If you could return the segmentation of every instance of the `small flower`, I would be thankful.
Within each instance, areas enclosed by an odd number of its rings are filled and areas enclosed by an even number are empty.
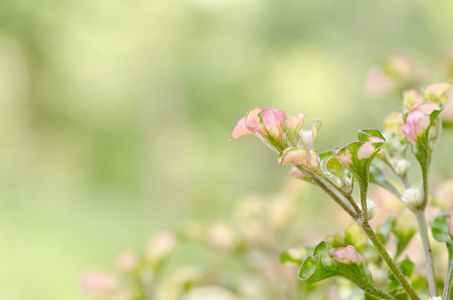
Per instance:
[[[354,246],[350,245],[347,246],[342,248],[338,248],[331,251],[332,256],[333,254],[333,259],[341,263],[346,264],[353,263],[358,264],[362,263],[363,259],[363,258],[357,251]]]
[[[423,196],[421,191],[417,188],[408,188],[410,189],[406,189],[401,199],[408,208],[414,211],[415,210],[423,203]]]
[[[402,159],[398,159],[395,163],[394,168],[395,174],[401,177],[405,176],[411,165],[409,161],[403,158]]]
[[[395,88],[395,82],[378,68],[373,68],[368,72],[365,84],[365,91],[367,95],[373,97],[377,97],[385,94],[391,91]]]
[[[164,231],[165,232],[160,232],[154,235],[150,241],[147,248],[147,257],[153,261],[158,261],[163,259],[166,257],[175,249],[177,241],[173,233]]]
[[[368,219],[370,220],[374,218],[376,214],[376,207],[375,202],[369,199],[367,199],[367,211]]]
[[[128,250],[120,254],[120,255],[117,260],[117,266],[118,270],[119,270],[126,273],[134,270],[138,264],[138,258],[137,254],[133,251],[132,250]]]
[[[413,144],[416,144],[416,140],[424,134],[429,127],[431,122],[429,116],[420,111],[416,111],[408,115],[406,123],[402,128],[402,131]]]
[[[295,147],[297,146],[300,139],[300,132],[304,124],[304,119],[306,115],[304,114],[300,114],[296,117],[290,116],[286,117],[285,126],[285,131],[288,138],[290,144]]]
[[[245,117],[240,119],[233,131],[230,138],[233,139],[246,135],[254,134],[262,140],[266,144],[279,152],[283,151],[287,146],[287,140],[285,132],[286,113],[282,111],[271,109],[266,109],[262,110],[258,107],[254,107],[250,109]]]

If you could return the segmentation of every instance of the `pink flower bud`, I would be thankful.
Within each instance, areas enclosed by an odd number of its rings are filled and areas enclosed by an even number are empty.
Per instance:
[[[350,245],[347,246],[343,248],[338,248],[331,251],[332,256],[333,254],[333,259],[341,263],[346,264],[353,263],[360,264],[363,260],[362,256],[358,253],[354,246]]]
[[[385,94],[389,92],[395,88],[395,84],[393,80],[382,72],[382,71],[376,68],[372,68],[368,73],[365,84],[365,90],[366,94],[372,97],[377,97]]]
[[[403,125],[402,130],[403,134],[406,135],[409,140],[414,144],[416,144],[416,139],[424,134],[430,125],[430,121],[429,116],[424,113],[420,111],[416,111],[409,114],[407,118],[406,124]]]

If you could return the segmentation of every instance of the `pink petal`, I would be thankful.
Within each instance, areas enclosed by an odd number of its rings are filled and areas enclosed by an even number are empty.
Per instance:
[[[312,171],[316,172],[320,172],[319,158],[315,152],[301,147],[294,148],[289,148],[284,151],[280,160],[279,163],[285,165],[297,165],[302,166]]]
[[[286,112],[272,109],[265,109],[261,111],[261,118],[263,122],[265,128],[269,135],[273,137],[279,141],[283,141],[284,137],[284,128],[286,120]]]
[[[354,246],[350,245],[347,246],[343,248],[338,248],[331,251],[331,254],[334,256],[333,259],[341,263],[346,264],[353,263],[360,264],[363,260],[362,256],[358,253]]]
[[[296,117],[292,116],[288,116],[286,119],[285,124],[286,128],[290,130],[298,133],[302,128],[304,124],[304,119],[306,115],[307,114],[298,114],[300,115]]]
[[[416,138],[424,134],[430,125],[430,121],[429,116],[420,111],[416,111],[408,115],[406,123],[402,128],[403,135],[406,135],[409,140],[414,144],[416,143]]]
[[[436,98],[440,99],[451,86],[451,83],[434,83],[436,84],[432,84],[426,87],[425,91],[428,96],[430,95],[434,95]]]
[[[409,112],[411,113],[419,111],[425,113],[423,114],[430,115],[434,111],[438,110],[442,110],[443,106],[444,105],[438,102],[425,102],[417,106]]]
[[[236,126],[233,131],[230,137],[231,139],[235,139],[241,137],[241,136],[250,135],[254,133],[246,128],[248,127],[245,126],[245,121],[246,117],[243,117],[238,121]]]
[[[260,134],[264,134],[263,133],[262,127],[260,123],[259,113],[261,112],[260,108],[256,107],[252,107],[248,112],[245,118],[245,125],[248,130],[256,132]]]

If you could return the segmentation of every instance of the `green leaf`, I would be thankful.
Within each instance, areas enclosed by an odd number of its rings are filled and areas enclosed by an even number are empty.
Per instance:
[[[360,182],[368,182],[369,167],[371,162],[378,154],[385,140],[379,131],[372,129],[360,130],[358,135],[359,141],[348,144],[341,149],[337,148],[334,149],[335,157],[344,164],[359,181]]]
[[[431,228],[433,236],[436,240],[440,242],[444,242],[450,245],[453,245],[453,241],[449,233],[449,221],[450,215],[446,212],[442,212],[433,222]]]
[[[377,227],[377,235],[383,244],[385,245],[388,241],[390,237],[390,233],[392,229],[392,224],[395,218],[393,217],[389,217],[384,223]]]
[[[303,281],[309,283],[315,283],[327,278],[334,276],[341,276],[348,279],[369,294],[380,298],[385,297],[386,294],[376,286],[372,279],[371,273],[365,264],[362,257],[357,252],[353,246],[348,246],[344,248],[340,248],[334,249],[330,243],[324,241],[317,245],[312,254],[305,259],[301,267],[299,274],[299,278]]]
[[[390,291],[389,294],[394,297],[398,300],[408,300],[409,298],[408,296],[402,288],[400,289],[398,289]]]
[[[410,260],[407,256],[404,260],[397,264],[405,277],[409,277],[411,276],[414,269],[414,265]],[[397,289],[400,285],[398,281],[391,271],[389,271],[389,273],[388,277],[390,280],[388,287],[389,290]]]

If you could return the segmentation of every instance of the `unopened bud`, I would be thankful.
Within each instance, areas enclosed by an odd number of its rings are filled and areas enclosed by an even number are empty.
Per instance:
[[[442,300],[442,297],[440,296],[432,296],[434,297],[430,297],[429,300]]]
[[[368,218],[369,220],[373,219],[376,213],[376,207],[375,202],[369,199],[367,199],[367,212]]]
[[[406,189],[401,199],[408,208],[414,211],[415,210],[423,203],[423,197],[421,192],[420,189],[414,188],[408,188],[410,189]]]
[[[411,165],[409,161],[403,158],[396,161],[394,168],[396,175],[400,176],[401,177],[405,176]]]

